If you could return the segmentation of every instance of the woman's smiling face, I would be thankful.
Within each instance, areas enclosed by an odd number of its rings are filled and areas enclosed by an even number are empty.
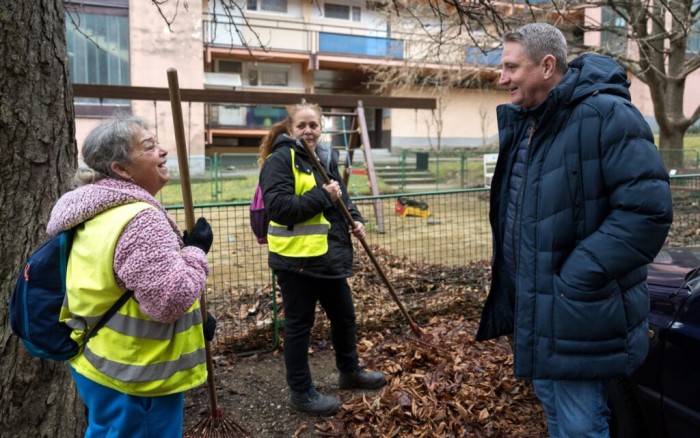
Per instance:
[[[167,166],[167,150],[160,145],[157,139],[150,131],[136,125],[133,128],[132,146],[129,155],[129,162],[122,164],[135,183],[147,191],[152,195],[156,195],[170,179],[169,172]]]

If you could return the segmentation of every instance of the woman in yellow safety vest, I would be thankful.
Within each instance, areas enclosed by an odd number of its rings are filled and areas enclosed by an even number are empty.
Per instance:
[[[88,168],[79,170],[76,176],[77,188],[63,195],[53,208],[47,230],[51,236],[67,229],[75,229],[66,276],[67,293],[60,319],[73,328],[72,337],[79,343],[90,329],[128,289],[134,293],[83,346],[82,351],[68,362],[80,396],[86,404],[88,415],[87,437],[176,437],[182,435],[184,391],[199,385],[206,380],[205,338],[212,339],[216,322],[210,316],[204,329],[199,302],[209,270],[206,255],[213,241],[212,229],[204,218],[200,218],[190,234],[184,238],[177,225],[155,198],[156,193],[168,182],[167,152],[149,130],[145,120],[131,116],[119,116],[97,126],[87,135],[82,148],[82,157]]]
[[[364,370],[360,365],[356,345],[356,322],[351,292],[346,279],[352,275],[353,248],[350,234],[363,239],[365,232],[362,216],[346,194],[346,189],[338,170],[338,154],[325,145],[318,144],[321,133],[321,109],[315,104],[304,103],[287,107],[288,116],[273,126],[261,142],[259,162],[262,166],[259,182],[263,195],[266,213],[270,219],[267,238],[269,246],[269,266],[273,269],[281,289],[285,316],[284,355],[287,382],[291,391],[289,403],[293,409],[320,415],[332,415],[340,409],[339,398],[320,394],[314,387],[308,361],[309,338],[314,323],[316,304],[320,302],[331,324],[331,336],[339,372],[339,388],[377,389],[387,382],[382,372]],[[298,139],[303,139],[312,151],[319,157],[332,181],[325,185]],[[339,200],[345,204],[357,225],[352,229],[340,210],[333,205]]]

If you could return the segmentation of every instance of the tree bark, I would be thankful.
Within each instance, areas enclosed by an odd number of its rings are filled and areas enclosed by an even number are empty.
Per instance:
[[[77,163],[72,93],[68,76],[63,0],[0,0],[0,162],[2,181],[0,188],[0,226],[2,231],[0,245],[0,302],[7,303],[17,274],[30,251],[46,238],[45,228],[51,208],[58,197],[67,190]],[[73,437],[82,435],[85,427],[84,408],[76,393],[66,363],[56,363],[30,357],[18,339],[11,334],[7,305],[0,306],[0,323],[3,327],[0,343],[0,437]]]

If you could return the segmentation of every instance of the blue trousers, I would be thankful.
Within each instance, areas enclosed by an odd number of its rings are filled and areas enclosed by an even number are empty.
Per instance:
[[[609,438],[608,418],[610,414],[607,404],[607,382],[602,380],[594,381],[538,380],[533,380],[533,384],[536,394],[542,404],[546,414],[550,438]]]
[[[86,405],[88,414],[88,426],[84,436],[90,438],[173,438],[182,436],[184,401],[184,392],[165,396],[151,397],[144,397],[125,394],[97,383],[82,376],[70,367],[79,395]]]

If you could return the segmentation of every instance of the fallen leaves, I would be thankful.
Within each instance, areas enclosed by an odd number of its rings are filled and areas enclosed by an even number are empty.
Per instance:
[[[528,382],[518,381],[513,376],[511,346],[504,340],[475,343],[476,326],[490,280],[490,267],[484,262],[460,266],[430,265],[396,257],[376,246],[373,253],[397,293],[398,298],[415,321],[422,321],[420,337],[414,335],[364,251],[357,252],[354,268],[355,276],[350,280],[358,319],[358,351],[367,368],[380,370],[387,374],[388,384],[373,395],[360,394],[347,400],[335,417],[315,425],[316,435],[334,437],[537,437],[545,435],[545,422],[542,410]],[[238,292],[242,300],[238,316],[267,322],[275,311],[279,320],[284,319],[279,293],[272,303],[271,292],[263,288],[253,291]],[[328,322],[319,310],[314,332],[327,340]],[[235,335],[236,342],[255,339],[262,327]],[[222,345],[232,339],[227,336]]]
[[[472,336],[477,325],[461,316],[450,320],[438,318],[433,319],[425,330],[435,344],[431,347],[426,343],[385,333],[373,333],[360,343],[376,345],[362,356],[370,358],[374,366],[387,374],[389,383],[372,398],[365,395],[348,400],[337,415],[326,423],[316,425],[316,433],[323,436],[374,437],[538,437],[544,433],[544,416],[529,383],[516,380],[512,375],[510,346],[505,342],[489,341],[477,344]]]

